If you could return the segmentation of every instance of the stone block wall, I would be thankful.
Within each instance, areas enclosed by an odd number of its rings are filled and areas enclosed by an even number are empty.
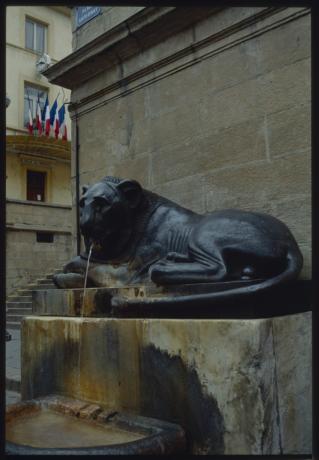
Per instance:
[[[139,51],[75,87],[72,92],[73,121],[78,123],[80,148],[79,152],[80,184],[92,183],[107,175],[138,179],[143,186],[196,211],[203,213],[222,208],[235,208],[268,212],[284,221],[295,235],[305,259],[302,278],[311,278],[311,245],[310,90],[310,16],[308,8],[223,8],[160,42],[147,47],[147,33]],[[73,192],[75,189],[75,146],[73,146]],[[94,19],[88,27],[94,36]],[[80,44],[81,28],[76,37]],[[101,27],[101,16],[97,24]]]
[[[71,210],[69,206],[42,204],[30,204],[32,203],[16,200],[8,200],[6,210],[6,294],[8,295],[17,288],[44,276],[55,269],[60,268],[70,259],[72,254],[70,214]],[[54,237],[53,243],[37,242],[37,232],[52,232]]]

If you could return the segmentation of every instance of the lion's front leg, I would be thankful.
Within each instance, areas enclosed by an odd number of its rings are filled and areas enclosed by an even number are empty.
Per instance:
[[[83,275],[76,273],[63,273],[59,274],[55,274],[52,278],[55,285],[59,288],[64,289],[68,289],[83,288],[84,286],[84,275]]]
[[[80,288],[84,288],[84,281],[87,262],[86,260],[81,258],[80,256],[77,256],[74,258],[63,267],[63,273],[53,275],[53,281],[55,285],[59,288],[65,289]],[[88,287],[90,284],[88,282]]]

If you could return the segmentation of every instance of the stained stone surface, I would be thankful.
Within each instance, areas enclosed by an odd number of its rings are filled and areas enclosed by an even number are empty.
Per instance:
[[[310,429],[305,430],[305,427],[310,427],[312,422],[312,389],[311,382],[312,378],[311,357],[311,334],[310,313],[306,313],[304,318],[302,315],[295,315],[291,317],[277,318],[273,323],[274,331],[274,348],[276,357],[277,373],[277,382],[278,400],[280,423],[281,430],[280,431],[283,453],[293,453],[298,454],[301,450],[306,451],[307,446],[311,445],[312,434]],[[303,320],[307,317],[307,321]]]
[[[221,319],[142,319],[47,317],[34,316],[24,319],[22,326],[22,398],[26,399],[56,393],[102,405],[105,410],[121,410],[178,423],[185,429],[191,440],[191,452],[197,454],[311,454],[311,313],[301,313],[285,317],[239,320]]]

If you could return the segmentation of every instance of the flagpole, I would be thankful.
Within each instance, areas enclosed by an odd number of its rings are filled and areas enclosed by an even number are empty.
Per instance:
[[[39,92],[38,91],[37,101],[36,114],[37,126],[38,132],[38,136],[41,136],[42,132],[42,120],[40,104]]]
[[[44,118],[45,135],[48,137],[50,134],[50,110],[48,94],[47,93],[46,100],[44,109],[44,113],[43,120]]]

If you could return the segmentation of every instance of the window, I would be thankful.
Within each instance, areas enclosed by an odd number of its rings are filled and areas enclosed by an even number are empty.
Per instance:
[[[53,243],[54,241],[54,234],[50,232],[37,232],[36,234],[36,238],[37,242],[42,243]]]
[[[46,176],[46,172],[43,172],[27,170],[27,200],[34,201],[45,201],[45,194]]]
[[[25,27],[25,47],[36,52],[40,54],[44,53],[46,49],[46,44],[47,26],[44,25],[29,18],[26,18]]]
[[[29,106],[31,110],[32,119],[35,120],[36,116],[36,111],[38,96],[40,103],[42,113],[44,108],[46,98],[48,94],[48,91],[40,87],[36,87],[36,86],[25,83],[24,90],[24,127],[28,127],[29,123]],[[34,126],[35,128],[35,123]]]

